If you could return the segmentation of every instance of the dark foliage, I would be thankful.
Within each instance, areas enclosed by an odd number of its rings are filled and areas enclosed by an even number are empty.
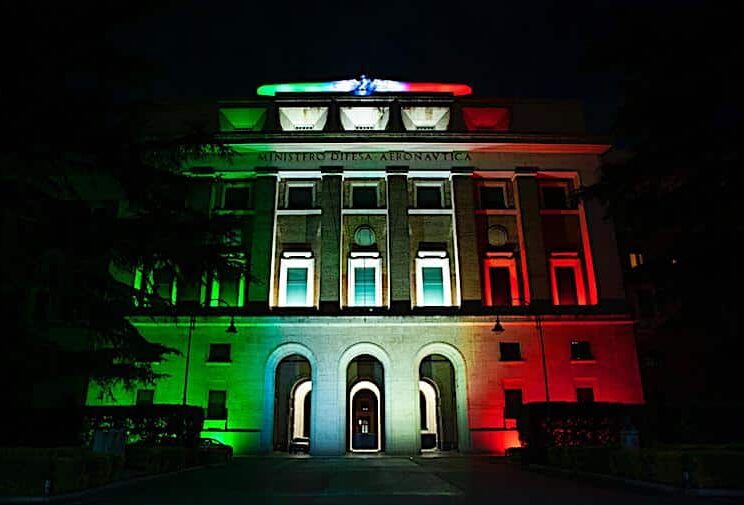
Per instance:
[[[135,292],[112,274],[115,270],[127,272],[137,265],[156,265],[174,275],[192,276],[211,268],[234,266],[215,247],[227,232],[220,224],[207,221],[203,212],[185,207],[187,185],[177,171],[183,161],[206,155],[225,155],[224,150],[212,142],[202,123],[180,122],[176,130],[158,128],[152,124],[152,104],[127,104],[120,100],[122,91],[154,77],[158,69],[149,62],[122,53],[107,36],[121,25],[152,13],[168,2],[152,2],[145,7],[118,9],[86,2],[76,6],[27,6],[18,11],[33,36],[19,41],[9,66],[15,67],[3,84],[2,102],[9,128],[0,157],[0,184],[4,245],[0,252],[0,301],[5,309],[6,334],[0,349],[5,358],[1,379],[11,406],[78,405],[83,402],[88,378],[101,384],[106,395],[117,385],[151,384],[158,377],[149,364],[164,359],[175,350],[147,342],[127,320],[134,300],[168,312],[171,303],[154,293],[144,300],[146,290]],[[54,389],[58,384],[70,384],[63,393]]]
[[[586,190],[584,197],[602,199],[615,222],[624,259],[630,251],[643,254],[644,264],[627,272],[626,285],[631,291],[643,288],[648,309],[638,333],[638,344],[645,395],[652,417],[659,420],[657,433],[665,439],[690,440],[701,434],[712,440],[717,431],[732,433],[719,425],[720,415],[695,415],[697,403],[742,402],[738,375],[742,318],[737,293],[743,282],[739,245],[744,239],[740,205],[744,176],[744,146],[739,140],[744,120],[743,80],[738,64],[744,45],[735,17],[726,4],[687,2],[669,9],[668,5],[648,6],[640,16],[636,6],[617,6],[615,27],[592,44],[591,68],[621,75],[622,100],[614,130],[616,149],[609,153],[602,167],[601,181]]]
[[[613,403],[540,402],[523,404],[518,421],[520,439],[530,452],[544,452],[547,448],[558,447],[617,446],[620,442],[620,433],[624,428],[632,425],[637,429],[642,428],[645,423],[643,415],[643,406]]]
[[[86,407],[82,413],[82,440],[85,445],[89,445],[92,441],[93,433],[96,429],[124,429],[126,433],[128,443],[135,443],[145,446],[171,446],[196,448],[204,420],[204,409],[200,407],[175,405],[151,405],[149,406],[113,407]]]

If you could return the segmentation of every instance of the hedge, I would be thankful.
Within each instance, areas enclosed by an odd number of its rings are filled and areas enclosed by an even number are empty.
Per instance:
[[[532,455],[541,454],[546,458],[546,449],[553,447],[579,447],[618,446],[620,442],[620,433],[629,423],[641,431],[645,422],[643,415],[643,406],[612,403],[539,402],[522,405],[518,422],[519,437]]]
[[[547,461],[549,465],[571,470],[612,475],[637,480],[651,481],[681,487],[710,488],[744,488],[744,451],[700,449],[649,449],[631,450],[615,449],[607,447],[555,447],[547,449]]]
[[[82,443],[90,447],[95,429],[124,429],[127,434],[127,443],[142,443],[149,446],[176,445],[184,447],[196,447],[203,427],[204,409],[200,407],[162,404],[164,405],[86,407],[83,414],[82,433]]]

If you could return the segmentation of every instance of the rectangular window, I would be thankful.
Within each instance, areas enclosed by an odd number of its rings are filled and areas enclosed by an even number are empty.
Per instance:
[[[416,306],[450,306],[452,303],[449,259],[445,251],[419,251],[416,261]]]
[[[314,205],[314,189],[312,185],[297,185],[289,184],[287,186],[286,209],[312,209]]]
[[[576,281],[574,268],[570,267],[555,267],[555,279],[559,305],[576,305],[578,302]]]
[[[208,362],[231,362],[231,344],[210,344],[209,351]]]
[[[499,344],[500,350],[500,361],[522,361],[521,348],[519,343],[509,342],[502,342]]]
[[[284,253],[291,256],[282,258],[281,263],[279,285],[279,306],[288,307],[309,307],[313,306],[314,300],[314,259],[310,257],[311,253],[308,252],[304,253]],[[295,257],[296,254],[301,257]]]
[[[250,209],[250,204],[251,190],[250,186],[240,185],[242,186],[226,186],[224,190],[222,206],[223,210],[245,210]]]
[[[154,269],[152,274],[153,290],[159,299],[168,303],[175,303],[175,294],[174,292],[176,279],[174,270],[172,268],[163,266]]]
[[[520,295],[517,271],[517,262],[513,252],[494,252],[492,251],[487,253],[483,261],[484,301],[486,306],[513,306],[520,305]]]
[[[546,186],[542,186],[543,208],[548,209],[563,210],[568,209],[567,190],[566,186],[562,185],[548,185]]]
[[[571,353],[571,360],[577,361],[584,360],[594,360],[591,350],[590,342],[586,341],[571,341],[570,347]]]
[[[439,209],[443,208],[442,187],[441,185],[416,185],[416,207],[420,209]]]
[[[578,387],[576,390],[577,402],[582,403],[590,403],[594,402],[594,392],[593,388],[589,387]]]
[[[583,274],[582,264],[576,252],[551,252],[549,263],[550,268],[552,297],[554,305],[587,305],[586,287]]]
[[[482,209],[507,209],[505,190],[504,186],[492,186],[486,185],[480,187],[480,203]]]
[[[307,268],[287,268],[286,294],[286,304],[292,306],[304,305],[307,297],[307,290],[308,272]]]
[[[504,415],[505,419],[518,419],[523,402],[522,393],[522,389],[505,389],[505,404]]]
[[[153,405],[154,401],[154,389],[138,389],[136,396],[136,405],[139,406]]]
[[[352,185],[352,208],[359,209],[376,209],[378,205],[377,187],[369,185]]]
[[[228,263],[216,276],[219,282],[217,287],[216,297],[218,302],[217,306],[228,307],[242,307],[245,303],[246,282],[249,276],[246,270],[246,259],[244,255],[238,254],[232,254],[227,259]]]
[[[633,252],[629,254],[629,263],[631,268],[633,269],[643,265],[644,261],[643,255],[641,253]]]
[[[347,303],[350,306],[367,307],[382,306],[382,297],[381,260],[378,252],[360,253],[352,252],[348,265],[348,286]]]
[[[358,306],[373,306],[376,304],[375,295],[375,268],[354,268],[355,288],[355,297],[354,304]]]
[[[428,306],[437,305],[444,305],[444,296],[443,273],[442,268],[436,267],[423,267],[422,270],[423,292],[424,304]]]
[[[489,270],[489,276],[491,300],[491,306],[512,306],[512,296],[511,273],[509,267],[491,267]]]
[[[222,390],[210,390],[208,394],[208,405],[206,418],[212,420],[223,420],[227,419],[226,396],[226,391]]]

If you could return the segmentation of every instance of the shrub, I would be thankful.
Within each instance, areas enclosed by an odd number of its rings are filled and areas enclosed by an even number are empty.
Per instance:
[[[101,407],[87,407],[84,412],[83,421],[83,441],[89,446],[92,442],[93,434],[96,429],[125,429],[128,443],[140,443],[151,446],[172,445],[177,445],[185,447],[196,447],[203,427],[204,411],[202,407],[174,405],[151,405],[147,406]]]
[[[531,460],[547,462],[548,458],[547,449],[553,447],[583,447],[618,446],[620,441],[620,432],[629,422],[638,427],[643,426],[642,406],[610,403],[552,403],[527,403],[521,409],[518,427],[520,438],[529,450]]]

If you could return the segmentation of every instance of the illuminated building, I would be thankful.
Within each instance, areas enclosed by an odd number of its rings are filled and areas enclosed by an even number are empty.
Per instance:
[[[257,99],[218,103],[213,113],[218,138],[232,148],[234,157],[195,161],[186,167],[205,212],[235,224],[230,251],[246,260],[245,274],[229,277],[208,271],[198,291],[160,281],[153,283],[178,305],[183,297],[197,298],[202,307],[190,326],[188,317],[159,316],[140,311],[130,319],[147,339],[180,349],[185,355],[156,365],[157,371],[171,375],[152,388],[115,394],[119,403],[181,403],[185,388],[188,403],[206,407],[208,435],[233,445],[238,453],[285,450],[292,439],[307,437],[313,454],[342,454],[349,451],[383,451],[389,454],[413,454],[425,449],[499,453],[519,443],[514,422],[521,403],[541,401],[599,401],[635,403],[643,402],[631,320],[624,310],[622,278],[613,229],[598,204],[574,199],[574,191],[595,181],[599,158],[610,146],[582,134],[581,113],[574,103],[516,100],[487,100],[470,97],[467,85],[420,85],[366,80],[263,86]],[[135,288],[144,289],[152,273],[137,271],[130,276]],[[88,403],[98,403],[96,387],[91,387]],[[497,320],[504,332],[492,331]],[[233,322],[236,333],[224,331]]]

